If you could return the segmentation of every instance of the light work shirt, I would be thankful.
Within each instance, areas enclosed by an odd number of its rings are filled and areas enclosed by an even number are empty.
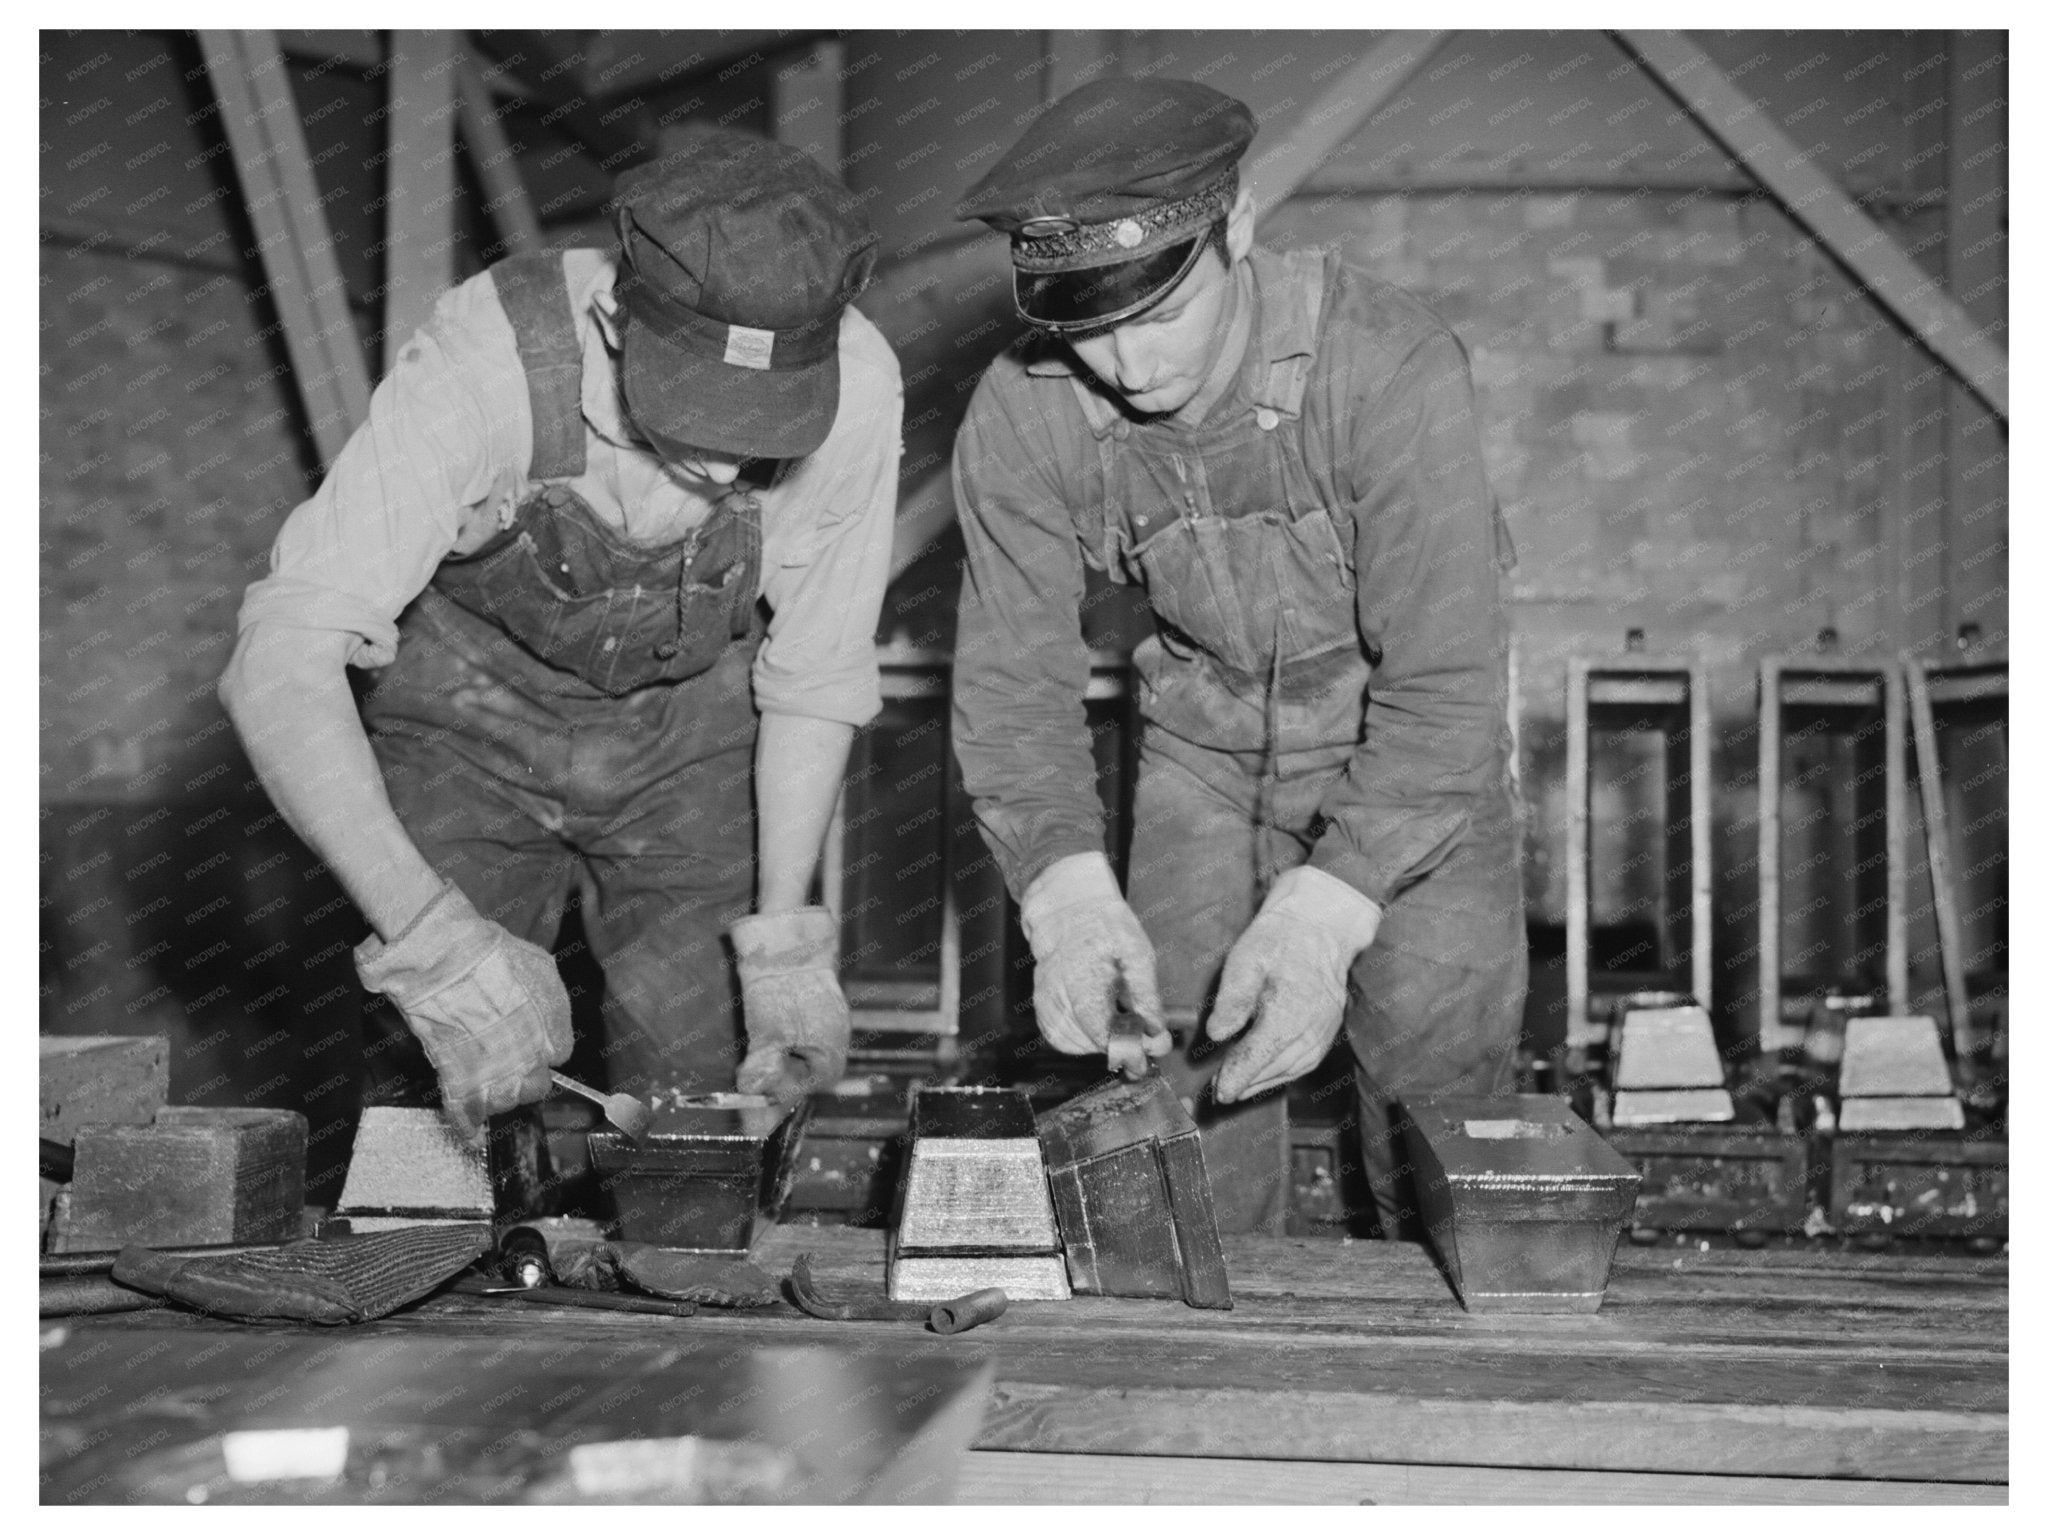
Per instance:
[[[396,658],[399,616],[450,553],[470,553],[510,523],[513,510],[529,493],[534,434],[527,384],[510,324],[487,271],[448,291],[373,394],[368,419],[351,437],[318,490],[287,517],[272,548],[270,574],[247,588],[239,624],[342,631],[356,636],[350,664],[377,668]],[[893,349],[872,322],[850,307],[840,321],[840,405],[826,443],[805,458],[788,461],[760,495],[763,546],[760,587],[771,614],[751,675],[759,710],[863,725],[881,709],[875,635],[889,571],[901,444],[902,383]],[[611,290],[617,258],[609,251],[576,248],[561,258],[583,352],[582,407],[588,457],[583,474],[567,482],[602,520],[637,544],[672,543],[711,515],[716,499],[680,481],[636,431],[623,406],[615,352],[596,319],[596,299]]]

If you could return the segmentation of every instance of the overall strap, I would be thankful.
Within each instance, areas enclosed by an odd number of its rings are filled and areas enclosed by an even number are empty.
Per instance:
[[[1293,322],[1299,335],[1318,341],[1330,256],[1318,249],[1286,253],[1281,259],[1293,280],[1287,292],[1287,301],[1294,306]],[[1254,392],[1254,403],[1290,419],[1298,418],[1315,359],[1312,349],[1270,363]]]
[[[586,465],[586,440],[581,408],[583,357],[559,252],[507,257],[490,268],[499,300],[512,327],[527,384],[533,429],[533,452],[529,475],[535,481],[575,478],[583,473]]]

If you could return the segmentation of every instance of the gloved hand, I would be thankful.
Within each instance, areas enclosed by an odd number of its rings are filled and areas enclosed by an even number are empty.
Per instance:
[[[1110,1022],[1120,999],[1149,1025],[1143,1042],[1147,1056],[1165,1055],[1171,1048],[1158,989],[1155,951],[1132,910],[1124,900],[1105,856],[1100,853],[1071,854],[1052,863],[1031,882],[1020,904],[1020,922],[1035,959],[1034,1006],[1040,1034],[1057,1050],[1070,1054],[1107,1053]]]
[[[445,1115],[464,1140],[476,1141],[490,1116],[545,1097],[551,1088],[547,1069],[568,1059],[573,1045],[569,999],[551,954],[480,915],[455,884],[445,881],[440,892],[388,945],[373,935],[354,951],[357,973],[364,988],[389,996],[421,1042],[439,1078]]]
[[[1350,966],[1376,936],[1382,908],[1347,883],[1306,864],[1288,871],[1276,880],[1256,917],[1230,950],[1207,1027],[1209,1036],[1221,1041],[1237,1035],[1256,1012],[1258,1022],[1228,1056],[1215,1082],[1219,1102],[1234,1102],[1295,1079],[1312,1070],[1329,1050],[1343,1022]]]
[[[808,907],[789,912],[755,915],[735,920],[728,930],[738,958],[748,1050],[736,1076],[739,1092],[764,1094],[784,1109],[839,1082],[846,1069],[851,1017],[837,976],[838,920],[824,907]]]

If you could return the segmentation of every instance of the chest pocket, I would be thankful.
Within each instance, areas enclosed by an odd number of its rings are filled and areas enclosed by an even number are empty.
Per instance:
[[[538,488],[517,509],[512,527],[468,558],[444,560],[433,582],[451,601],[490,621],[541,660],[615,696],[657,683],[680,681],[709,669],[729,643],[754,635],[760,560],[759,501],[747,490],[727,494],[704,525],[679,542],[651,551],[630,545],[611,531],[573,490],[557,485]]]

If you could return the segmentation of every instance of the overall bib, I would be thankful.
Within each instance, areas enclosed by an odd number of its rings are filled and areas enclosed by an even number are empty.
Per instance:
[[[585,471],[581,351],[559,258],[544,256],[501,261],[492,273],[525,369],[534,426],[533,487],[501,531],[468,555],[450,555],[400,621],[401,645],[366,697],[362,713],[395,810],[422,854],[487,916],[542,947],[552,946],[569,892],[576,889],[589,950],[604,970],[603,1053],[612,1090],[729,1089],[737,1063],[736,984],[720,936],[725,923],[750,909],[754,876],[752,660],[765,632],[759,609],[760,511],[752,491],[736,488],[685,538],[656,546],[636,545],[607,525],[567,483]],[[433,1078],[416,1056],[404,1072]],[[372,1075],[403,1092],[388,1067]],[[406,1054],[394,1025],[391,1055]]]
[[[1170,1010],[1206,1016],[1224,960],[1278,874],[1306,861],[1322,828],[1319,807],[1371,727],[1368,688],[1374,665],[1359,632],[1350,508],[1326,505],[1308,465],[1335,445],[1308,442],[1301,411],[1313,358],[1254,363],[1248,402],[1189,431],[1139,429],[1075,377],[1099,449],[1104,496],[1081,530],[1112,579],[1145,587],[1158,629],[1134,651],[1143,729],[1128,886],[1129,901],[1157,949],[1163,999]],[[1364,1163],[1384,1235],[1421,1236],[1389,1103],[1405,1093],[1502,1091],[1510,1080],[1528,975],[1518,847],[1502,752],[1499,789],[1473,810],[1470,826],[1443,860],[1389,902],[1376,942],[1353,966],[1344,1026],[1361,1069],[1354,1074]],[[1223,1053],[1201,1041],[1161,1063],[1183,1096],[1196,1097],[1220,1224],[1228,1230],[1283,1230],[1291,1171],[1284,1094],[1226,1109],[1201,1094]],[[1305,334],[1316,335],[1327,271],[1322,253],[1252,253],[1266,304],[1306,305]]]

